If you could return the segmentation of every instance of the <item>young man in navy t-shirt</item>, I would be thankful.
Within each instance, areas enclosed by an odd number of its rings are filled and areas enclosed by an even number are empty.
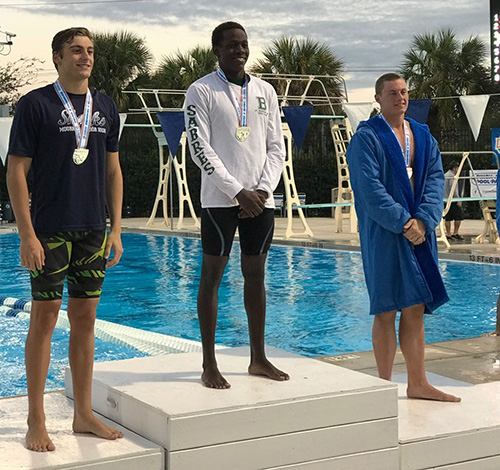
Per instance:
[[[53,59],[59,78],[55,83],[30,92],[19,101],[10,135],[7,182],[21,240],[20,249],[21,264],[31,271],[32,303],[30,325],[26,341],[26,369],[29,405],[26,444],[28,449],[41,452],[55,450],[46,430],[43,397],[50,358],[50,344],[61,304],[64,281],[68,286],[68,317],[71,324],[69,355],[74,394],[74,412],[73,431],[81,433],[91,433],[107,439],[122,438],[122,433],[105,425],[93,415],[91,407],[91,390],[94,353],[94,324],[106,267],[118,264],[123,251],[121,240],[121,213],[123,185],[118,155],[119,115],[115,104],[110,98],[87,87],[94,61],[94,44],[87,28],[70,28],[57,33],[52,42]],[[111,223],[110,233],[106,234],[106,201]],[[32,173],[31,184],[31,210],[27,176],[30,169]],[[114,258],[108,259],[112,250]]]

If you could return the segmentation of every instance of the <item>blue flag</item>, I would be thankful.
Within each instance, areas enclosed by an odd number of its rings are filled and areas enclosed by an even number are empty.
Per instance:
[[[182,133],[185,127],[184,118],[184,111],[163,111],[157,113],[161,126],[163,132],[165,136],[172,157],[175,157]]]
[[[492,165],[497,167],[497,163],[500,159],[500,128],[492,128],[491,131],[491,138],[492,150],[496,155],[497,156],[493,155]]]
[[[313,109],[313,105],[305,105],[301,106],[284,106],[282,109],[296,145],[299,150],[301,148]]]
[[[422,124],[426,123],[431,103],[431,99],[410,99],[409,102],[408,108],[406,112],[406,116],[413,119]]]
[[[496,211],[496,216],[497,230],[500,237],[500,168],[497,173],[497,190]]]

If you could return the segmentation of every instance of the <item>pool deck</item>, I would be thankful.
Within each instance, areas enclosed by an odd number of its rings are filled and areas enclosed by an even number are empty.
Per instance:
[[[399,349],[396,355],[393,382],[378,380],[373,351],[366,351],[308,359],[295,357],[283,351],[272,350],[270,356],[293,376],[291,382],[283,384],[253,378],[244,373],[248,354],[240,348],[229,349],[219,355],[221,365],[230,370],[231,392],[205,390],[199,382],[199,354],[190,353],[97,364],[94,379],[94,410],[129,429],[122,443],[105,442],[69,432],[72,401],[59,394],[46,394],[47,410],[61,451],[43,455],[28,452],[22,448],[26,397],[0,399],[0,417],[10,417],[0,425],[0,449],[7,458],[7,468],[62,468],[123,469],[132,468],[180,470],[195,468],[245,469],[346,470],[366,469],[375,470],[497,470],[500,465],[500,337],[485,336],[430,344],[426,348],[426,367],[431,383],[464,399],[461,404],[446,404],[405,398],[405,362]],[[274,243],[278,244],[359,251],[358,234],[335,233],[333,218],[306,218],[315,236],[285,239],[286,219],[277,218]],[[483,221],[465,220],[461,227],[465,243],[453,243],[449,250],[440,245],[440,258],[500,265],[500,245],[470,243],[483,230]],[[123,219],[124,231],[147,233],[168,233],[199,238],[199,230],[189,227],[183,230],[170,230],[159,221],[146,229],[147,219]],[[0,226],[0,234],[15,227],[10,224]],[[246,395],[233,395],[236,390],[247,390]],[[151,423],[161,427],[151,434]],[[71,396],[71,387],[67,381],[66,394]],[[165,401],[166,396],[176,396],[175,400]],[[293,222],[301,230],[299,218]],[[205,435],[199,429],[211,429]],[[169,426],[161,431],[162,422]],[[380,401],[373,403],[368,395]],[[378,416],[370,415],[376,409]]]

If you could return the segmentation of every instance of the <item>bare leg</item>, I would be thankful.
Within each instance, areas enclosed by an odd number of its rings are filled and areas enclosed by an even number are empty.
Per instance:
[[[25,356],[29,411],[28,412],[28,431],[26,435],[26,445],[29,450],[40,452],[53,451],[55,447],[48,435],[45,424],[44,401],[44,390],[50,361],[51,339],[56,324],[61,301],[55,300],[53,301],[33,301],[30,316],[30,324],[25,347]]]
[[[424,305],[420,304],[402,310],[399,333],[400,343],[401,349],[405,358],[408,375],[408,380],[407,397],[413,398],[451,402],[459,402],[461,399],[457,397],[443,392],[435,388],[428,383],[425,372],[425,336],[423,316],[424,314]]]
[[[210,255],[204,253],[203,258],[200,283],[197,302],[198,308],[198,314],[203,350],[203,371],[201,379],[203,384],[208,388],[223,389],[229,389],[230,385],[221,374],[218,368],[215,356],[215,336],[218,308],[218,291],[223,274],[229,258]]]
[[[454,231],[453,235],[458,235],[461,224],[461,220],[455,220],[454,223]]]
[[[248,319],[251,355],[251,359],[248,372],[253,375],[261,375],[277,381],[289,380],[289,375],[278,369],[270,363],[265,354],[264,334],[265,330],[266,304],[266,295],[264,282],[265,270],[266,254],[252,256],[244,255],[241,256],[241,265],[244,278],[244,301]]]
[[[445,221],[446,236],[449,238],[450,238],[452,234],[451,231],[451,221]]]
[[[393,366],[397,345],[397,340],[395,328],[396,311],[393,311],[375,315],[372,331],[372,340],[377,367],[379,373],[379,377],[386,380],[391,380]]]
[[[92,377],[94,358],[94,326],[96,315],[96,309],[100,298],[85,299],[71,298],[68,301],[68,316],[71,326],[69,346],[69,359],[72,375],[74,399],[74,412],[73,431],[79,433],[91,433],[103,438],[112,440],[123,437],[121,432],[106,425],[97,418],[92,412],[91,399]]]

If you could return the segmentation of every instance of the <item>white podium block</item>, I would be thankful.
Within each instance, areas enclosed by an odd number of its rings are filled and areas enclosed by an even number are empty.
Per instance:
[[[384,461],[384,470],[398,469],[397,385],[364,374],[268,347],[268,356],[277,367],[290,373],[290,381],[280,382],[248,375],[249,351],[247,347],[221,350],[217,355],[220,370],[233,387],[227,390],[211,390],[201,385],[201,355],[197,353],[178,354],[95,364],[93,387],[93,408],[100,413],[167,449],[167,470],[191,470],[195,468],[242,470],[285,468],[325,468],[336,459],[351,470],[366,468],[369,461]],[[71,396],[71,381],[66,378],[67,393]]]

